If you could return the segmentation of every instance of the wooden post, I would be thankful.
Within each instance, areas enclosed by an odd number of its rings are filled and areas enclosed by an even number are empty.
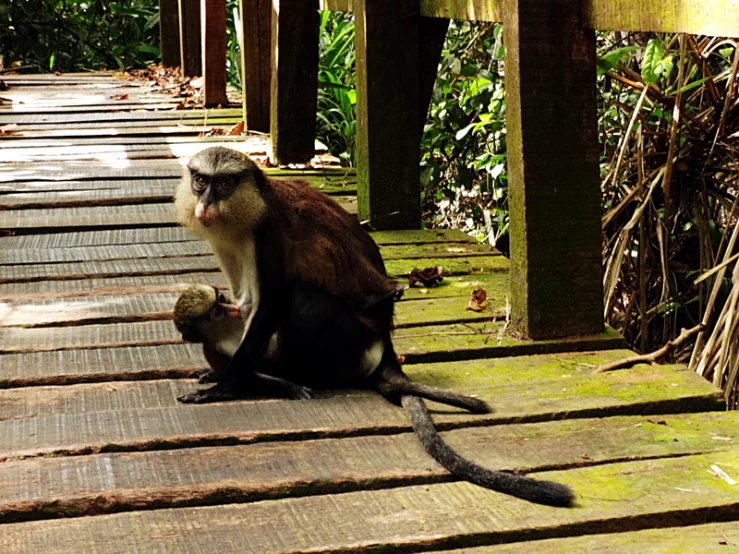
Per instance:
[[[314,156],[316,125],[319,23],[317,0],[273,0],[272,45],[271,114],[270,129],[273,160],[279,164],[307,162]]]
[[[534,339],[598,333],[603,329],[603,302],[601,256],[600,191],[595,93],[596,63],[594,31],[582,30],[579,0],[505,0],[504,16],[510,223],[512,329],[519,334]]]
[[[181,70],[183,75],[188,76],[200,76],[202,71],[201,44],[201,29],[200,0],[178,0],[179,4],[180,40],[180,50]]]
[[[271,65],[271,38],[272,0],[240,0],[240,5],[243,33],[243,42],[241,50],[242,72],[242,93],[247,129],[269,133],[270,127],[270,95]]]
[[[418,5],[415,0],[354,0],[353,5],[356,22],[357,123],[356,154],[358,189],[358,212],[361,220],[367,220],[375,229],[420,228],[420,176],[419,171],[421,124],[419,92],[419,26]]]
[[[202,53],[203,101],[206,106],[214,106],[227,103],[226,88],[226,0],[201,0],[200,11],[202,18],[201,26],[202,40]]]
[[[426,122],[434,86],[438,71],[438,67],[450,20],[442,18],[421,17],[419,30],[419,110],[421,133]]]
[[[162,64],[171,67],[180,66],[180,38],[178,4],[178,0],[159,0],[160,33],[161,55]]]

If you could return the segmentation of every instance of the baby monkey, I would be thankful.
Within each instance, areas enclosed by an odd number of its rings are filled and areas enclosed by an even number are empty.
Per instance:
[[[402,371],[385,372],[351,384],[378,391],[388,400],[401,404],[408,414],[415,433],[429,455],[453,475],[478,485],[539,503],[557,506],[569,506],[573,500],[572,492],[564,485],[547,481],[539,481],[523,476],[487,469],[463,457],[446,444],[437,431],[422,398],[462,408],[474,413],[490,413],[490,407],[482,400],[414,383]],[[174,308],[174,323],[185,341],[203,344],[204,355],[211,368],[210,372],[201,377],[201,381],[218,380],[238,349],[250,309],[250,306],[239,307],[224,294],[213,287],[204,285],[192,285],[180,296]],[[312,390],[276,376],[281,374],[294,375],[286,368],[281,366],[278,350],[279,330],[272,338],[261,370],[271,374],[261,376],[277,383],[273,389],[276,395],[291,398],[310,398]],[[393,300],[389,298],[367,297],[362,302],[362,309],[372,309],[375,305]]]
[[[201,383],[218,382],[240,344],[246,320],[251,312],[250,305],[240,306],[235,303],[223,292],[211,286],[203,285],[191,285],[177,300],[174,310],[174,323],[185,342],[202,343],[204,356],[210,368],[198,376]],[[310,389],[289,382],[271,375],[260,374],[264,384],[271,382],[275,385],[272,391],[277,395],[286,390],[295,392],[289,398],[308,398],[312,395]],[[276,334],[270,342],[264,362],[264,370],[277,369],[276,353]]]

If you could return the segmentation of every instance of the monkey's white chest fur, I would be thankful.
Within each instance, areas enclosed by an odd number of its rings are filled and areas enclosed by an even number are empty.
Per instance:
[[[245,324],[244,334],[248,331],[258,308],[260,297],[255,242],[251,236],[237,243],[229,243],[211,242],[211,247],[228,282],[232,296],[240,306],[251,304],[251,310]]]

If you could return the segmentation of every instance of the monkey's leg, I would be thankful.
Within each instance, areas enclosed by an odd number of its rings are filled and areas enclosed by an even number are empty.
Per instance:
[[[268,375],[264,372],[268,367],[270,362],[266,360],[268,343],[279,326],[280,311],[269,306],[270,302],[265,302],[257,310],[252,324],[230,363],[225,369],[218,383],[209,389],[198,390],[177,399],[185,403],[206,403],[224,401],[251,396],[283,397],[293,399],[302,399],[311,398],[312,390],[281,378]]]

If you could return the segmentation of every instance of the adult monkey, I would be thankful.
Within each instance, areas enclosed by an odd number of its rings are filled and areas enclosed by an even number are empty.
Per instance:
[[[378,247],[356,220],[336,203],[301,180],[271,180],[244,154],[222,147],[211,147],[196,154],[190,161],[174,198],[179,222],[209,242],[238,305],[252,307],[245,319],[243,340],[215,386],[180,397],[182,402],[209,402],[232,399],[247,393],[303,398],[311,392],[295,382],[329,387],[358,386],[377,389],[386,399],[403,405],[410,415],[413,427],[429,454],[453,474],[476,484],[538,503],[565,507],[573,503],[573,493],[561,484],[486,469],[461,457],[441,440],[419,395],[483,413],[490,410],[484,402],[412,383],[402,371],[391,341],[396,282],[387,275]],[[264,370],[268,343],[276,332],[279,361],[285,377],[277,383]],[[451,396],[465,399],[463,404],[450,400]],[[440,392],[448,399],[435,398]]]

